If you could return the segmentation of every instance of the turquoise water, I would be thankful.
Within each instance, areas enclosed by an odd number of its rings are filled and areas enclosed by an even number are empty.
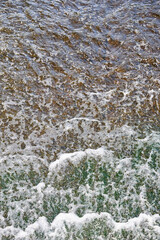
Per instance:
[[[0,153],[0,240],[79,240],[160,240],[160,108],[159,49],[160,43],[159,32],[159,1],[98,1],[94,0],[86,1],[50,1],[46,0],[36,1],[9,0],[0,2]]]

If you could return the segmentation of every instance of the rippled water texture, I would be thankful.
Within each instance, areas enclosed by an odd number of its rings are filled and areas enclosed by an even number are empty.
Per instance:
[[[128,0],[34,0],[0,0],[0,162],[0,202],[0,236],[1,240],[60,239],[104,240],[119,239],[160,239],[160,85],[160,4],[158,0],[144,0],[140,1]]]

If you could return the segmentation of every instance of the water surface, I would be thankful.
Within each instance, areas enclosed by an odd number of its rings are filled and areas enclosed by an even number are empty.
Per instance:
[[[159,239],[160,233],[160,133],[160,80],[159,75],[160,51],[160,6],[159,1],[153,0],[142,1],[126,0],[107,1],[101,0],[76,1],[22,0],[0,1],[0,154],[0,188],[1,192],[0,219],[0,233],[1,239],[16,239],[20,240],[39,239],[135,239]]]

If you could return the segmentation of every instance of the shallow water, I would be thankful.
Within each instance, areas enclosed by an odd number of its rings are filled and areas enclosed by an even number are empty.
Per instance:
[[[27,240],[34,239],[91,239],[95,240],[122,239],[160,239],[160,96],[160,80],[159,76],[160,50],[160,6],[159,1],[148,1],[121,0],[116,1],[92,0],[85,1],[81,0],[52,1],[46,0],[37,1],[17,0],[0,1],[0,7],[0,157],[0,202],[0,238],[4,240],[9,239]]]

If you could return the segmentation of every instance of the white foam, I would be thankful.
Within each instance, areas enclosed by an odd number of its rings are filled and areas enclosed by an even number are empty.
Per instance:
[[[56,169],[57,170],[64,166],[69,162],[75,165],[77,165],[82,159],[88,155],[91,156],[95,157],[99,156],[103,157],[105,155],[105,151],[103,147],[96,149],[88,149],[84,151],[79,151],[71,153],[66,153],[61,155],[56,161],[51,163],[49,166],[49,172],[51,172]]]
[[[15,239],[17,240],[22,239],[26,239],[26,240],[30,239],[30,236],[33,235],[36,230],[40,230],[44,232],[47,232],[49,230],[50,226],[45,217],[39,217],[37,221],[34,223],[29,225],[25,230],[25,231],[19,229],[19,232],[16,234]]]
[[[20,230],[19,232],[15,237],[16,240],[25,238],[29,235],[24,231]]]
[[[42,193],[42,189],[44,189],[45,185],[45,184],[46,183],[42,182],[40,183],[36,186],[33,188],[37,189],[38,193]]]
[[[79,117],[76,118],[68,119],[65,121],[63,122],[70,122],[82,120],[92,122],[101,122],[99,120],[90,118],[82,117],[77,118]]]
[[[44,216],[39,218],[38,219],[35,223],[34,223],[28,226],[25,230],[25,232],[27,232],[29,234],[33,234],[34,231],[39,229],[39,228],[43,231],[47,231],[49,228],[49,224]]]
[[[117,164],[116,170],[118,171],[122,169],[130,169],[131,165],[131,158],[125,158],[121,160],[120,159],[118,166]]]
[[[29,225],[24,231],[20,229],[16,228],[12,226],[4,228],[4,229],[0,228],[0,235],[2,234],[13,233],[15,234],[15,239],[17,240],[26,239],[26,240],[30,239],[30,236],[34,234],[35,231],[39,230],[43,232],[53,238],[60,234],[65,237],[66,227],[65,229],[66,224],[71,227],[71,226],[75,226],[79,231],[81,227],[95,220],[96,219],[100,219],[105,221],[106,226],[110,227],[113,231],[114,232],[118,232],[124,229],[134,231],[136,227],[137,228],[145,226],[146,228],[151,227],[159,236],[160,232],[160,226],[156,225],[158,224],[155,222],[160,220],[160,215],[157,214],[153,215],[141,214],[137,217],[129,219],[127,222],[116,222],[110,214],[106,212],[103,212],[99,214],[97,213],[88,213],[83,216],[84,217],[79,217],[75,214],[71,212],[69,213],[61,213],[57,215],[51,224],[48,223],[45,217],[39,217],[37,221],[34,223]]]
[[[134,229],[136,226],[140,226],[142,223],[147,222],[148,222],[149,225],[152,226],[154,225],[156,220],[160,219],[160,215],[156,214],[157,215],[154,215],[150,216],[152,215],[143,214],[141,213],[138,217],[132,218],[128,220],[129,221],[123,223],[119,223],[115,222],[115,230],[119,230],[126,229],[134,230]],[[156,230],[160,231],[160,227],[156,226]]]
[[[56,161],[51,163],[49,166],[49,171],[51,172],[56,169],[57,171],[63,164],[63,166],[66,165],[67,162],[70,161],[73,163],[77,163],[78,165],[78,163],[82,158],[86,156],[86,153],[82,151],[76,151],[78,152],[70,153],[66,153],[61,155]]]
[[[156,214],[157,215],[153,215],[141,214],[137,217],[129,219],[127,222],[115,222],[110,214],[105,212],[103,212],[99,214],[97,213],[90,213],[86,214],[82,217],[78,217],[76,214],[72,213],[61,213],[58,215],[56,217],[52,223],[51,226],[52,229],[55,229],[62,228],[64,222],[70,225],[74,224],[77,225],[81,225],[89,222],[95,219],[100,219],[104,218],[107,219],[107,224],[108,224],[113,227],[115,231],[118,231],[123,229],[134,230],[136,226],[140,227],[144,222],[148,223],[148,225],[154,227],[155,231],[158,233],[160,232],[160,228],[157,224],[156,226],[156,220],[160,220],[160,215]]]
[[[62,225],[64,221],[71,223],[71,224],[74,223],[80,222],[80,219],[76,214],[72,213],[62,213],[58,214],[52,223],[51,226],[53,228],[61,227],[61,225]]]

